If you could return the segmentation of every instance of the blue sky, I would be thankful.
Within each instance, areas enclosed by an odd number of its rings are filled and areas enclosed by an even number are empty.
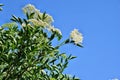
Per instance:
[[[0,3],[2,3],[5,5],[2,12],[0,12],[0,25],[4,23],[9,22],[12,14],[13,14],[20,17],[25,17],[22,12],[21,8],[27,4],[31,3],[32,4],[36,6],[42,12],[46,11],[48,13],[53,16],[54,20],[55,20],[53,24],[62,31],[63,36],[63,40],[69,37],[69,33],[75,28],[79,29],[79,31],[83,34],[84,38],[83,44],[85,48],[80,48],[70,44],[71,45],[66,45],[61,48],[61,52],[62,50],[68,54],[72,54],[78,57],[74,60],[70,61],[69,67],[65,70],[65,74],[66,73],[78,76],[82,80],[111,80],[112,78],[116,78],[120,79],[120,0],[59,0],[10,0],[0,0]]]

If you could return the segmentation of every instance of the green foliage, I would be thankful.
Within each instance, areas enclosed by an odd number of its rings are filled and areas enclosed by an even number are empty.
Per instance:
[[[1,6],[3,6],[3,4],[0,4],[0,12],[2,10]]]
[[[52,31],[50,32],[46,31],[46,28],[42,28],[44,27],[39,25],[40,26],[33,25],[33,23],[29,22],[29,19],[33,19],[33,15],[34,17],[35,13],[30,13],[29,11],[29,15],[27,12],[26,15],[27,19],[22,19],[18,17],[14,16],[11,17],[12,22],[4,24],[0,28],[0,80],[80,80],[74,76],[66,75],[68,74],[63,74],[63,72],[68,65],[69,61],[70,60],[76,58],[75,56],[70,55],[68,56],[64,53],[60,53],[59,48],[60,47],[65,44],[72,43],[74,43],[69,39],[68,39],[64,41],[60,44],[56,46],[53,46],[52,43],[53,42],[52,40],[57,37],[59,41],[63,36],[56,31]],[[47,13],[43,13],[41,17],[40,15],[37,20],[41,20],[43,21],[49,16],[45,14]],[[80,43],[78,46],[81,47]]]

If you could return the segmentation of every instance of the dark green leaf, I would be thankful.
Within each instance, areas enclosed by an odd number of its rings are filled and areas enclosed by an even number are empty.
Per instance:
[[[84,47],[80,44],[76,44],[77,46],[82,48]]]
[[[54,39],[56,33],[54,32],[50,37],[49,39],[50,41]]]
[[[6,67],[5,67],[2,72],[4,72],[8,70],[10,68]]]
[[[66,41],[65,39],[65,44],[69,43],[70,41],[68,38]]]
[[[44,12],[42,18],[43,22],[44,20],[45,19],[47,18],[46,13],[47,12]]]
[[[28,25],[28,21],[25,19],[23,19],[26,25],[27,23]]]
[[[76,58],[76,56],[72,56],[71,55],[70,60]]]
[[[30,18],[34,18],[33,17],[35,13],[34,12],[30,14]]]
[[[54,60],[50,61],[50,63],[54,63],[57,59],[52,59]]]
[[[18,20],[21,25],[22,23],[22,19],[18,17]]]

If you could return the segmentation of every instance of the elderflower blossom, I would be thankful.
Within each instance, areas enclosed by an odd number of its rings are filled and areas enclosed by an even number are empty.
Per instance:
[[[33,18],[36,19],[37,19],[39,15],[41,18],[42,14],[38,9],[36,9],[34,5],[29,4],[27,5],[23,8],[23,12],[26,14],[31,15],[29,14],[34,13]]]
[[[49,26],[48,25],[47,30],[54,32],[56,32],[61,35],[62,35],[61,31],[57,28],[56,28],[53,26]]]
[[[38,17],[41,17],[42,19],[43,13],[41,13],[38,9],[34,8],[36,7],[30,4],[29,4],[27,5],[23,8],[23,12],[26,14],[27,14],[31,15],[29,14],[34,13],[33,17],[34,19],[38,19]],[[45,17],[44,22],[48,23],[49,25],[54,21],[52,17],[53,16],[51,16],[48,14],[46,14],[46,19]]]
[[[44,21],[42,18],[44,13],[41,13],[38,9],[34,8],[36,7],[30,4],[29,4],[27,5],[23,8],[23,12],[26,14],[31,15],[29,14],[34,13],[34,16],[33,14],[32,19],[29,19],[28,22],[30,22],[31,26],[40,26],[52,32],[55,32],[61,35],[62,35],[61,31],[57,28],[54,27],[54,25],[53,27],[51,23],[55,21],[53,20],[52,16],[48,15],[50,14],[45,14],[44,18],[45,16]],[[22,26],[25,26],[25,24],[22,24]],[[37,18],[41,17],[40,18],[40,19]]]
[[[31,24],[22,23],[21,27],[22,25],[22,27],[31,26]]]
[[[27,5],[23,8],[23,12],[26,14],[27,13],[31,13],[35,12],[36,9],[34,8],[36,7],[30,4],[29,4]]]
[[[81,33],[79,33],[77,29],[74,29],[70,34],[70,38],[76,43],[74,44],[82,43],[83,39],[83,37]]]
[[[40,26],[44,27],[48,25],[47,23],[42,21],[42,20],[30,19],[27,21],[31,22],[34,26]]]
[[[51,18],[53,17],[48,14],[46,14],[46,17],[44,21],[49,24],[52,24],[50,23],[54,22],[53,18]]]

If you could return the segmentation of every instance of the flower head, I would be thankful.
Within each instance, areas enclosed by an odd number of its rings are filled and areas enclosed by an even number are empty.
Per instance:
[[[61,29],[56,28],[53,26],[47,26],[47,30],[49,31],[59,33],[57,34],[62,35],[61,31],[59,30]]]
[[[83,37],[81,33],[77,31],[79,30],[75,29],[70,33],[70,37],[75,43],[76,44],[82,43],[83,39]]]
[[[42,20],[31,19],[27,20],[31,23],[32,23],[33,26],[37,26],[46,27],[47,25],[47,23],[42,21]]]
[[[44,21],[49,24],[52,24],[50,23],[54,22],[53,18],[51,18],[53,17],[48,14],[46,14],[46,17]]]
[[[27,13],[31,13],[36,12],[37,9],[35,8],[36,7],[30,4],[29,4],[27,5],[23,8],[23,12],[26,14]]]
[[[33,13],[34,13],[30,19],[28,19],[28,23],[29,22],[31,26],[39,26],[43,28],[49,30],[47,31],[55,32],[60,35],[62,35],[61,31],[57,28],[55,28],[52,24],[53,20],[54,21],[52,17],[53,16],[49,16],[51,15],[45,13],[41,13],[38,9],[34,8],[36,7],[30,4],[26,5],[23,9],[23,11],[27,16],[27,14],[30,15]],[[22,24],[22,26],[25,26],[25,24]]]
[[[40,16],[42,18],[43,16],[44,13],[41,13],[38,9],[34,8],[36,7],[30,4],[29,4],[27,5],[23,8],[23,12],[26,14],[30,15],[30,14],[34,13],[33,18],[34,19],[38,19]],[[50,24],[54,21],[52,17],[53,16],[48,15],[50,14],[45,14],[46,15],[46,19],[45,17],[44,22],[45,22],[50,25],[52,25]],[[42,20],[41,18],[42,22],[44,20]]]

